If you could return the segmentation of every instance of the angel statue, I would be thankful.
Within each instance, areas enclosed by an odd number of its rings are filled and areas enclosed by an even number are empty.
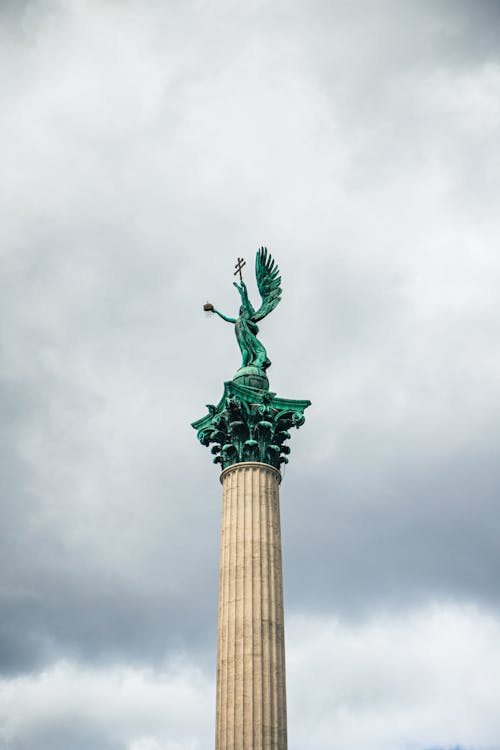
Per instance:
[[[265,371],[271,364],[264,346],[257,338],[259,330],[257,323],[269,314],[279,304],[281,297],[281,279],[277,265],[265,247],[261,247],[256,254],[255,270],[257,286],[263,302],[257,311],[253,307],[248,297],[247,289],[241,275],[241,269],[244,264],[242,259],[238,259],[237,269],[236,273],[240,273],[240,284],[233,282],[241,297],[241,304],[237,318],[231,318],[223,314],[208,303],[203,306],[206,311],[215,313],[224,320],[235,325],[235,332],[238,344],[242,354],[242,368],[256,367],[261,371]]]

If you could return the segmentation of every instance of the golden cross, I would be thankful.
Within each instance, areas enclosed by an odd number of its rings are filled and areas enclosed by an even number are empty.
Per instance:
[[[237,275],[239,272],[240,278],[240,282],[242,282],[242,269],[246,263],[243,258],[239,258],[237,259],[237,263],[235,266],[236,270],[233,275]]]

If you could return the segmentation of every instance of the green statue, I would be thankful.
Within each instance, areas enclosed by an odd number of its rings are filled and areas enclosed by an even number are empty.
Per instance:
[[[247,373],[257,370],[263,375],[265,371],[271,364],[264,347],[257,337],[259,330],[257,323],[269,314],[279,304],[281,297],[281,279],[277,265],[265,247],[261,247],[256,254],[255,272],[257,285],[263,302],[257,311],[253,307],[249,299],[247,289],[241,275],[241,269],[245,264],[242,259],[238,259],[237,269],[235,273],[240,273],[240,284],[234,281],[234,286],[238,289],[241,299],[241,304],[238,318],[230,318],[216,309],[209,302],[204,306],[205,310],[215,313],[224,320],[235,325],[235,333],[242,356],[241,373],[244,367]]]
[[[203,446],[210,446],[215,462],[225,468],[236,463],[257,462],[268,464],[279,470],[282,464],[288,463],[289,447],[286,443],[290,437],[289,428],[298,428],[305,422],[304,411],[310,404],[309,400],[285,399],[270,391],[266,371],[271,363],[264,347],[257,337],[259,330],[257,324],[277,306],[281,298],[281,280],[278,268],[266,247],[261,247],[256,254],[256,282],[263,301],[257,312],[250,302],[241,271],[245,263],[242,258],[238,258],[235,275],[239,273],[240,283],[234,283],[242,299],[238,318],[230,318],[214,308],[209,302],[203,306],[206,311],[215,313],[228,322],[234,324],[236,337],[242,354],[242,365],[232,379],[224,383],[224,392],[218,405],[207,404],[208,414],[192,423]]]

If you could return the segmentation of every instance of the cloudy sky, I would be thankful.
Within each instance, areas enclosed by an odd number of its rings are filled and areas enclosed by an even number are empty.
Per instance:
[[[494,0],[245,0],[3,0],[0,7],[1,295],[0,747],[4,750],[206,750],[214,746],[215,656],[220,495],[219,471],[189,425],[217,400],[241,361],[231,327],[200,311],[207,299],[231,316],[239,305],[231,274],[237,255],[248,259],[247,281],[256,302],[252,265],[256,248],[266,243],[281,267],[285,298],[260,329],[271,359],[270,384],[281,396],[312,399],[305,426],[295,434],[281,490],[287,638],[289,743],[296,750],[499,750],[498,688],[500,672],[499,518],[500,316],[500,4]]]

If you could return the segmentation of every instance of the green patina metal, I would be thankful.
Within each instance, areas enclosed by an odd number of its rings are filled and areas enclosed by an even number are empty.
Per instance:
[[[281,463],[288,463],[289,446],[284,444],[290,437],[288,430],[292,427],[299,427],[305,422],[304,411],[311,402],[307,400],[293,400],[280,398],[268,390],[254,388],[237,384],[234,380],[224,383],[224,393],[218,406],[207,405],[209,413],[191,425],[198,431],[198,438],[203,445],[208,446],[213,443],[211,450],[215,456],[214,463],[220,463],[223,468],[239,462],[256,461],[270,464],[279,470]]]
[[[206,416],[192,423],[202,444],[206,446],[212,445],[211,451],[215,455],[214,463],[220,463],[223,469],[238,462],[257,461],[269,464],[278,469],[282,463],[288,463],[289,446],[284,444],[290,437],[288,430],[292,427],[300,427],[305,420],[303,411],[311,404],[310,400],[295,400],[279,398],[275,393],[270,392],[266,370],[271,364],[264,346],[257,338],[258,328],[256,324],[275,308],[281,299],[281,280],[277,266],[266,248],[260,248],[256,256],[256,281],[263,302],[256,312],[249,300],[246,286],[241,277],[242,259],[238,259],[237,271],[240,275],[240,284],[234,283],[240,294],[242,304],[237,319],[226,317],[207,302],[203,309],[217,313],[222,319],[235,325],[235,333],[242,355],[242,365],[231,381],[225,382],[222,399],[217,406],[207,405],[209,412]]]

